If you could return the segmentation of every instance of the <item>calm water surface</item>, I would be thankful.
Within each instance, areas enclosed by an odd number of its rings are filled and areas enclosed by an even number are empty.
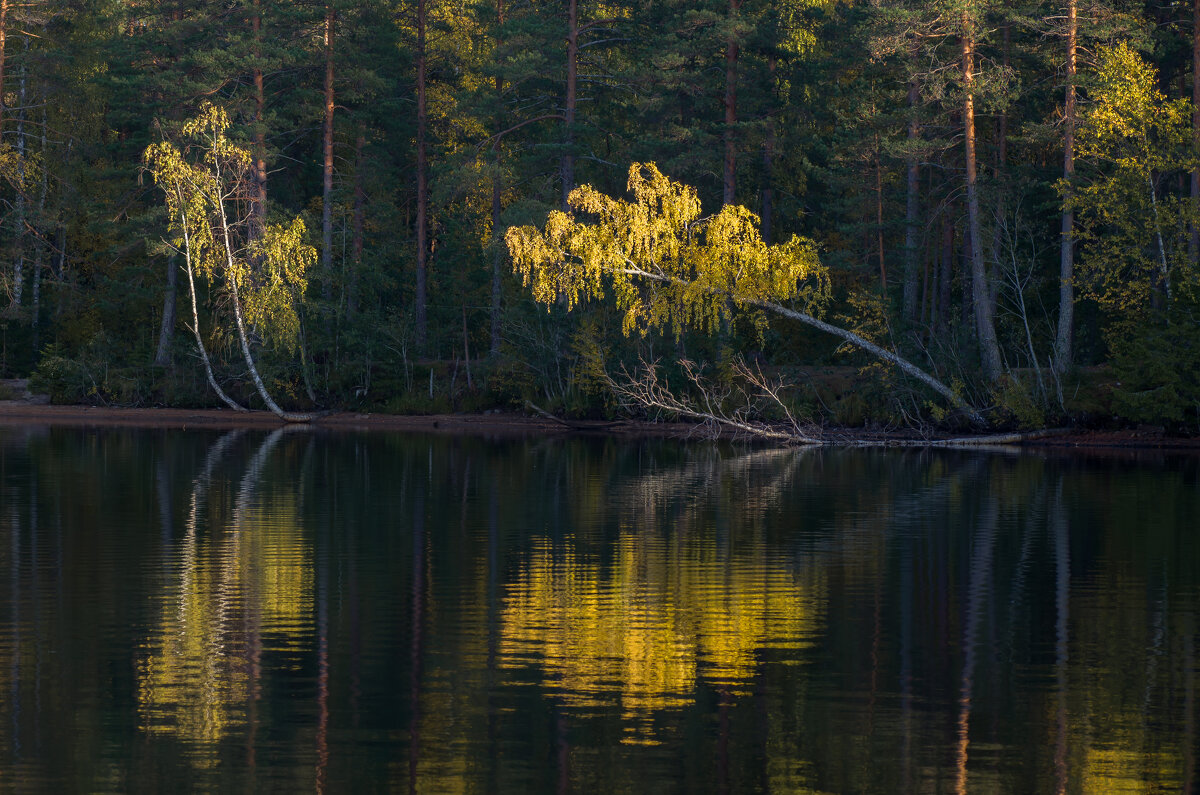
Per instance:
[[[1141,460],[965,453],[770,450],[696,443],[559,438],[522,440],[261,431],[199,432],[101,430],[0,426],[0,789],[52,791],[373,791],[1178,792],[1196,786],[1200,492],[1196,459]]]

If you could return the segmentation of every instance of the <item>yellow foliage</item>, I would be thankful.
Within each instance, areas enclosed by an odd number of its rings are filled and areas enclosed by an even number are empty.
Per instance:
[[[631,165],[627,184],[634,201],[612,198],[584,184],[569,195],[570,207],[597,220],[579,221],[573,213],[551,212],[543,231],[529,226],[509,228],[505,238],[515,268],[536,300],[549,306],[562,299],[569,310],[586,300],[602,299],[610,289],[624,315],[624,333],[669,328],[677,333],[690,326],[711,332],[730,316],[733,307],[756,301],[802,301],[806,312],[817,313],[829,299],[829,280],[811,241],[797,237],[779,245],[767,245],[758,233],[759,218],[745,207],[728,205],[715,215],[702,219],[700,201],[694,189],[666,178],[653,163]]]

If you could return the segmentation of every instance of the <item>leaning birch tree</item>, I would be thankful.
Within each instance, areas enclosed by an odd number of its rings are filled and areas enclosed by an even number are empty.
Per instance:
[[[217,106],[206,102],[197,116],[182,128],[183,148],[168,140],[147,147],[143,161],[164,194],[173,246],[183,254],[192,301],[193,330],[209,383],[228,406],[240,408],[217,384],[200,334],[194,282],[196,276],[210,279],[222,289],[233,317],[241,352],[255,389],[269,410],[287,422],[307,422],[316,415],[284,411],[269,393],[255,363],[249,331],[294,353],[301,337],[297,304],[307,285],[307,273],[317,260],[316,250],[304,242],[307,230],[299,217],[287,225],[268,224],[260,235],[253,232],[254,165],[251,153],[228,137],[229,116]]]
[[[796,236],[785,242],[768,246],[761,238],[758,217],[742,206],[726,204],[717,214],[703,218],[696,190],[665,177],[653,163],[631,165],[627,184],[634,201],[608,197],[586,184],[570,192],[570,208],[596,220],[581,220],[573,213],[551,211],[543,231],[529,226],[509,228],[505,238],[515,269],[536,300],[549,306],[563,300],[568,310],[585,301],[612,296],[624,314],[623,329],[626,334],[658,328],[678,332],[688,327],[713,332],[737,310],[756,312],[756,321],[763,324],[767,313],[795,320],[832,335],[888,363],[932,389],[954,407],[980,422],[980,415],[958,393],[911,362],[857,334],[818,318],[830,300],[830,280],[812,242]]]

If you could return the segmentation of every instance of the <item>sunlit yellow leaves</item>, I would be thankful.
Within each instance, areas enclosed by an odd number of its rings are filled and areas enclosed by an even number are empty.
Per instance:
[[[545,228],[512,227],[505,238],[517,272],[538,301],[548,305],[563,300],[569,310],[583,301],[603,299],[609,289],[625,316],[625,334],[666,328],[678,333],[688,326],[710,331],[729,318],[732,307],[754,301],[799,301],[810,314],[822,310],[829,297],[829,280],[811,241],[796,237],[780,245],[766,245],[758,231],[759,219],[744,207],[729,205],[713,216],[704,219],[696,190],[666,178],[653,164],[632,164],[627,185],[633,201],[612,198],[587,185],[576,188],[569,196],[570,206],[590,220],[557,211],[550,213]]]
[[[307,287],[307,274],[317,261],[317,249],[306,243],[307,229],[302,219],[296,217],[289,226],[268,224],[261,239],[252,249],[253,255],[258,261],[254,279],[245,279],[240,288],[247,318],[267,338],[274,339],[290,351],[295,350],[299,333],[299,319],[296,309],[298,301]]]

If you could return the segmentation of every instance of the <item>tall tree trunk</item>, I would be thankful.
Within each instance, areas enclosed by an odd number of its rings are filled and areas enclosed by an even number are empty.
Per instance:
[[[0,0],[0,136],[3,132],[4,112],[5,108],[4,101],[4,84],[6,57],[7,17],[10,5],[10,0]]]
[[[726,68],[724,106],[725,113],[723,187],[723,205],[734,204],[736,188],[736,156],[734,130],[737,119],[737,73],[739,50],[736,30],[731,32],[726,44]],[[732,22],[737,16],[742,0],[730,0],[730,18]]]
[[[574,185],[574,159],[573,155],[574,135],[574,126],[577,98],[578,40],[579,33],[577,0],[568,0],[567,70],[564,109],[564,151],[561,161],[561,170],[562,192],[561,203],[563,211],[568,211],[568,196]]]
[[[1068,0],[1067,55],[1064,118],[1064,155],[1063,180],[1066,192],[1061,222],[1060,249],[1059,318],[1055,345],[1054,368],[1059,374],[1063,373],[1071,366],[1073,357],[1073,321],[1074,309],[1073,286],[1074,254],[1074,213],[1071,207],[1071,184],[1074,172],[1074,140],[1076,121],[1076,98],[1075,81],[1077,70],[1076,56],[1077,34],[1077,0]],[[1193,197],[1200,189],[1200,171],[1192,175]],[[1200,72],[1196,72],[1195,87],[1200,92]],[[1200,15],[1200,0],[1195,0],[1196,13]],[[1195,40],[1200,47],[1200,36]]]
[[[974,27],[968,11],[962,11],[962,67],[964,98],[964,140],[972,289],[976,331],[978,336],[984,373],[990,381],[996,381],[1003,372],[989,294],[983,254],[979,200],[977,186],[976,142],[974,112]]]
[[[261,15],[259,9],[259,0],[256,0],[252,26],[255,45],[255,62],[252,75],[253,79],[255,105],[254,122],[254,199],[252,207],[253,219],[251,230],[256,237],[261,238],[265,231],[267,194],[266,185],[267,181],[264,115],[265,96],[263,72],[261,66]]]
[[[166,259],[167,280],[163,300],[163,308],[158,345],[153,365],[160,367],[168,367],[171,362],[171,344],[176,323],[177,268],[176,255],[172,252]]]
[[[48,192],[48,172],[45,166],[47,162],[47,102],[43,93],[40,145],[40,158],[42,166],[40,170],[40,190],[35,220],[40,231],[36,236],[34,242],[35,249],[32,279],[31,322],[32,332],[32,350],[36,358],[40,347],[41,280],[46,246],[43,236],[45,228],[44,222],[46,201]]]
[[[331,294],[330,282],[332,278],[332,217],[333,159],[334,85],[333,43],[336,12],[332,3],[326,5],[324,32],[325,73],[324,82],[323,172],[322,213],[322,266],[326,293]]]
[[[887,277],[885,257],[882,186],[882,168],[880,156],[878,135],[876,138],[875,166],[876,198],[876,227],[881,293],[886,299],[887,289]]]
[[[364,247],[364,233],[366,197],[363,177],[365,166],[363,153],[366,140],[365,132],[360,129],[355,142],[355,172],[352,241],[352,269],[349,279],[349,288],[347,292],[346,321],[351,322],[357,314],[359,285]]]
[[[490,324],[490,343],[489,354],[492,359],[499,357],[501,342],[501,308],[502,290],[501,271],[504,253],[500,231],[502,188],[501,181],[500,140],[498,137],[493,145],[494,162],[493,167],[491,211],[493,255],[491,289]],[[503,78],[498,72],[494,81],[497,104],[502,108],[503,96]],[[501,27],[504,23],[504,9],[503,0],[496,0],[497,23]],[[498,133],[503,127],[503,118],[499,111],[494,123]]]
[[[416,160],[417,172],[416,242],[417,248],[415,313],[417,351],[424,352],[427,335],[426,303],[428,251],[427,228],[428,205],[426,135],[427,118],[426,95],[426,0],[417,0],[417,35],[416,56],[417,100]]]
[[[14,273],[15,281],[13,295],[13,304],[18,307],[22,305],[23,293],[24,261],[26,244],[26,200],[24,187],[26,172],[26,139],[25,135],[26,101],[26,64],[24,60],[20,61],[19,80],[17,126],[17,149],[18,153],[17,166],[18,183],[21,187],[16,196],[15,223],[16,250],[14,258]],[[29,49],[29,38],[24,37],[25,51]]]
[[[920,130],[917,114],[920,97],[917,81],[913,76],[908,83],[908,102],[909,118],[907,128],[907,141],[909,152],[906,165],[905,255],[902,306],[905,319],[911,324],[916,318],[918,283],[918,272],[917,261],[918,257],[919,171],[918,159],[915,150],[919,140]]]
[[[772,241],[773,201],[774,197],[773,180],[773,172],[776,137],[775,121],[777,57],[772,53],[768,59],[768,67],[770,94],[770,105],[766,117],[766,127],[763,151],[763,185],[761,199],[761,222],[760,227],[762,240],[769,245]]]
[[[1196,151],[1200,152],[1200,0],[1193,0],[1193,34],[1192,47],[1193,61],[1192,84],[1193,114],[1193,144]],[[1194,264],[1200,264],[1200,165],[1191,173],[1191,194],[1193,218],[1189,243],[1189,259]]]

